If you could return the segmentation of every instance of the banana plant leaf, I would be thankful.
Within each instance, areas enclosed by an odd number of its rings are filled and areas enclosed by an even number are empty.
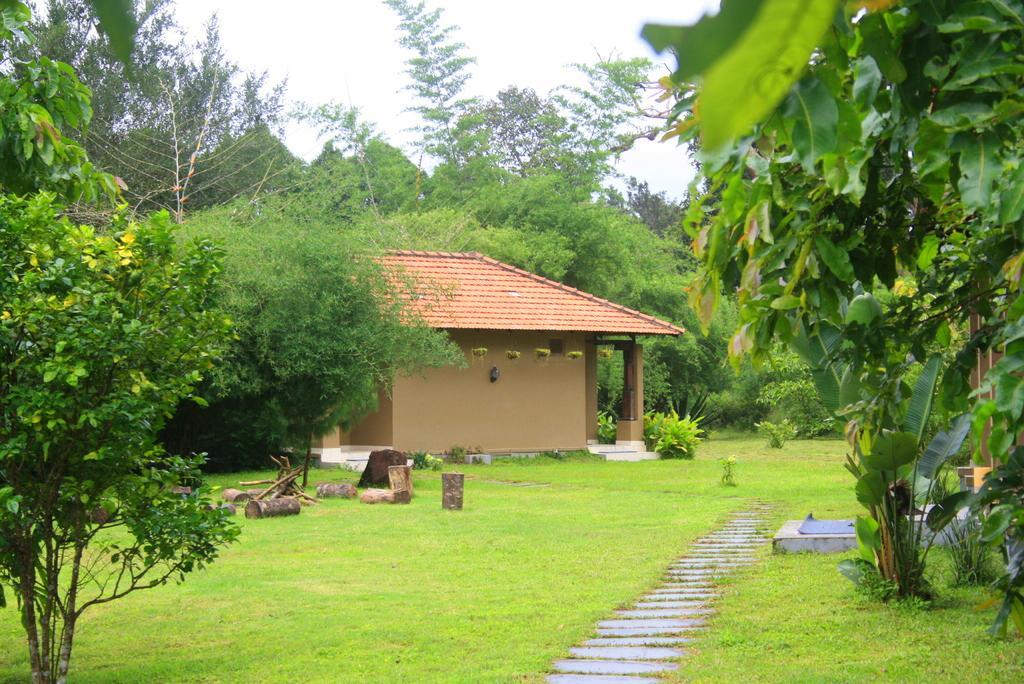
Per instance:
[[[952,521],[962,509],[971,505],[979,498],[975,492],[963,491],[951,494],[933,506],[929,511],[926,517],[926,523],[931,530],[938,531],[942,529]]]
[[[882,432],[871,447],[871,452],[862,455],[862,461],[868,469],[880,471],[896,471],[901,467],[913,462],[917,454],[917,441],[913,434],[905,432],[887,431]]]
[[[843,339],[838,328],[822,321],[812,333],[803,324],[799,325],[791,343],[792,349],[809,365],[813,381],[825,406],[830,412],[835,413],[846,405],[842,400],[843,396],[855,395],[854,377],[845,378],[847,386],[843,392],[845,366],[834,361],[833,357]]]
[[[968,413],[954,419],[948,430],[937,433],[928,445],[918,464],[917,471],[923,477],[933,479],[945,463],[958,453],[971,428],[971,417]]]
[[[915,384],[904,423],[904,430],[915,435],[919,443],[922,440],[932,409],[941,366],[941,356],[934,355],[928,359],[920,376]]]

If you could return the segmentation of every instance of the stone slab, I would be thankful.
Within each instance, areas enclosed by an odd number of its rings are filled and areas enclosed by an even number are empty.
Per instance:
[[[707,608],[709,604],[707,602],[698,600],[643,600],[636,603],[633,608],[638,610],[647,609],[691,608]]]
[[[645,602],[684,601],[698,602],[709,601],[718,598],[719,594],[714,592],[671,592],[673,593],[653,594],[649,594],[640,598],[639,601]]]
[[[703,629],[703,625],[695,625],[688,627],[646,628],[629,627],[625,628],[597,628],[595,633],[601,637],[630,637],[653,636],[675,636],[682,632]]]
[[[553,669],[567,673],[590,674],[624,675],[635,674],[647,674],[672,671],[677,670],[679,666],[674,663],[613,660],[566,659],[557,661],[553,665]]]
[[[616,615],[623,617],[647,619],[652,618],[687,617],[706,615],[715,612],[708,608],[641,608],[643,609],[623,610],[614,611]]]
[[[705,620],[700,618],[693,619],[671,618],[660,618],[656,619],[613,619],[598,621],[598,628],[609,629],[627,628],[638,629],[661,629],[680,628],[700,626],[705,625]]]
[[[658,684],[660,680],[651,677],[608,675],[568,674],[556,674],[554,675],[549,675],[546,680],[550,684]]]
[[[585,641],[583,645],[590,646],[601,646],[605,647],[618,646],[671,646],[691,643],[693,639],[685,637],[671,637],[647,636],[645,637],[599,637]]]
[[[576,658],[623,660],[666,660],[679,658],[684,656],[685,652],[678,648],[647,646],[585,646],[569,648],[570,652]]]

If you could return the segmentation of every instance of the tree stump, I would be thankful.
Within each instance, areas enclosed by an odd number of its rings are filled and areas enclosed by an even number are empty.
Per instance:
[[[408,459],[406,453],[390,449],[385,449],[371,452],[364,470],[358,483],[359,488],[390,485],[388,470],[389,466],[406,465]]]
[[[357,490],[355,486],[349,483],[322,483],[317,485],[316,492],[318,498],[354,498],[357,494]]]
[[[395,493],[395,503],[410,503],[413,493],[413,486],[411,476],[411,467],[407,465],[401,465],[397,466],[390,466],[388,470],[390,486],[391,490]]]
[[[222,498],[225,502],[234,503],[243,503],[252,498],[249,493],[250,492],[232,488],[225,488],[222,493]]]
[[[300,514],[301,506],[297,499],[289,497],[279,497],[281,498],[266,500],[250,500],[246,506],[245,511],[246,518],[260,518],[294,515]]]
[[[462,473],[442,473],[442,508],[448,510],[461,510],[463,506],[464,476]]]
[[[367,489],[360,497],[361,502],[370,504],[383,503],[395,503],[395,493],[389,490],[379,489]]]

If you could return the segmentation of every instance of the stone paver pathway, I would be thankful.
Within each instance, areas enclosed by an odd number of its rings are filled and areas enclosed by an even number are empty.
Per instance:
[[[735,514],[725,526],[697,540],[686,555],[671,564],[661,585],[645,594],[629,609],[615,611],[614,615],[597,623],[596,636],[571,649],[569,658],[556,661],[547,680],[550,684],[658,684],[658,675],[680,669],[679,660],[687,655],[686,647],[706,626],[706,617],[714,613],[712,603],[717,596],[715,580],[756,563],[756,549],[768,541],[763,528],[768,505],[757,503],[747,510]]]

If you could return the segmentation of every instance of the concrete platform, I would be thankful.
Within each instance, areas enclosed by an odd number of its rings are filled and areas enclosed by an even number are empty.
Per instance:
[[[777,553],[797,553],[802,552],[825,553],[840,553],[857,547],[856,537],[854,533],[838,534],[803,534],[798,532],[803,520],[791,520],[784,523],[772,540],[773,551]]]
[[[643,443],[621,442],[616,444],[594,444],[588,445],[588,449],[592,454],[604,456],[606,461],[620,461],[633,462],[649,460],[656,460],[660,457],[657,453],[646,451]]]

